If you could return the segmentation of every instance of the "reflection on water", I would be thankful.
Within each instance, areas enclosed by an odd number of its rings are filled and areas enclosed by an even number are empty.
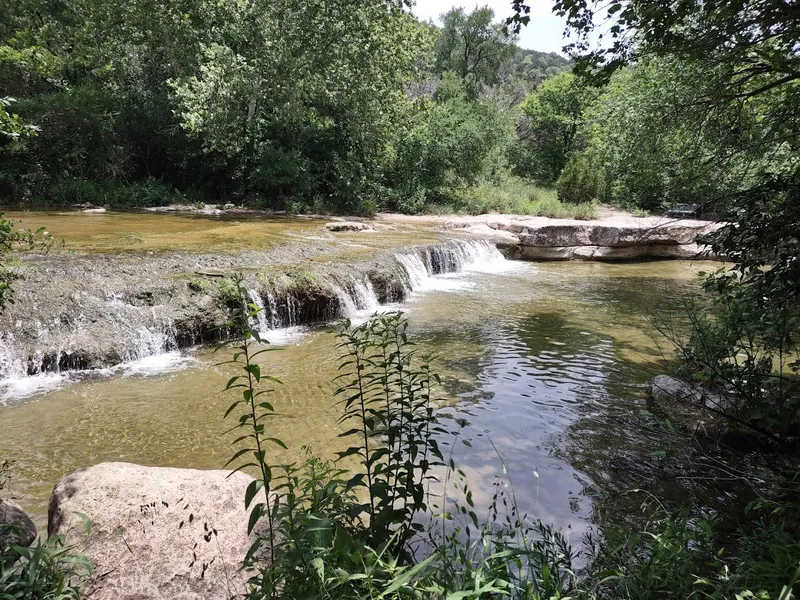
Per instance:
[[[630,452],[649,451],[651,441],[632,430],[648,419],[641,384],[658,369],[661,353],[646,332],[648,311],[673,304],[703,265],[675,262],[621,265],[578,263],[542,264],[520,263],[503,273],[464,273],[411,298],[401,308],[408,311],[412,332],[423,350],[438,353],[437,367],[443,378],[441,412],[471,445],[455,444],[455,457],[478,482],[474,491],[488,490],[502,466],[493,444],[506,462],[522,508],[558,525],[582,529],[592,507],[585,491],[604,483],[611,460]],[[147,364],[103,377],[78,381],[60,389],[0,408],[0,456],[14,458],[14,491],[22,503],[42,520],[50,490],[58,477],[78,467],[114,460],[166,466],[221,468],[231,452],[222,416],[232,398],[219,392],[231,372],[224,353],[199,348],[175,370],[148,375]],[[276,462],[297,460],[304,445],[329,458],[340,447],[337,411],[331,406],[337,355],[331,334],[322,329],[282,333],[274,341],[287,345],[263,356],[268,371],[284,382],[274,390],[273,403],[281,416],[272,422],[273,432],[291,448],[273,456]],[[175,355],[167,361],[173,369]]]

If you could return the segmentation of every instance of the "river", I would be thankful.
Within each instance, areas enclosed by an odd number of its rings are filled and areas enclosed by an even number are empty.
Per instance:
[[[410,332],[423,350],[437,353],[435,365],[443,380],[437,394],[441,417],[470,444],[456,444],[455,459],[468,471],[479,502],[487,503],[495,477],[504,475],[502,457],[523,509],[579,536],[592,520],[594,506],[608,485],[639,485],[637,466],[665,444],[659,418],[647,408],[645,381],[662,370],[671,350],[650,334],[649,315],[675,310],[684,294],[697,288],[697,272],[718,266],[699,262],[671,261],[613,264],[594,262],[539,263],[510,261],[495,252],[466,259],[451,274],[418,273],[411,292],[401,301],[378,307],[374,301],[354,300],[350,316],[361,320],[376,310],[404,310],[410,321]],[[20,376],[2,372],[4,399],[0,406],[0,456],[13,459],[11,493],[42,523],[50,491],[59,477],[75,469],[108,460],[163,466],[221,469],[232,449],[222,416],[232,397],[220,391],[232,372],[223,363],[230,351],[198,346],[159,350],[109,369]],[[260,323],[265,337],[279,350],[263,355],[262,370],[283,380],[274,390],[273,404],[281,416],[273,421],[271,434],[283,440],[290,450],[273,454],[275,463],[300,460],[304,446],[327,458],[342,447],[333,396],[337,362],[335,340],[325,324],[285,327],[265,319]],[[274,234],[259,236],[259,221],[231,223],[158,215],[103,215],[103,228],[81,219],[74,229],[67,220],[19,215],[49,227],[76,254],[111,251],[113,238],[137,237],[147,248],[117,248],[118,252],[134,252],[138,260],[173,251],[206,251],[215,244],[242,246],[242,236],[272,243],[320,236],[318,222],[293,222]],[[391,250],[402,255],[410,239],[442,241],[444,233],[398,230],[370,237],[321,238],[333,248],[344,243]]]

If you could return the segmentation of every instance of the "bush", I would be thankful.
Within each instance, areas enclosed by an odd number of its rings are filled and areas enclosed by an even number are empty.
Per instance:
[[[576,204],[585,203],[604,198],[605,175],[596,153],[589,150],[572,155],[561,173],[556,183],[559,199],[565,202]]]
[[[464,212],[470,214],[483,214],[492,212],[540,216],[556,218],[593,219],[597,213],[595,207],[592,203],[568,204],[559,201],[555,190],[536,186],[524,180],[514,177],[507,177],[499,183],[481,183],[472,187],[465,187],[450,191],[447,203],[452,212]],[[429,205],[428,212],[433,209]]]
[[[63,536],[54,536],[44,542],[38,540],[30,547],[14,545],[4,548],[0,547],[0,596],[5,600],[71,600],[80,598],[80,583],[89,574],[90,566],[86,558],[74,552],[74,548],[66,545]],[[0,524],[0,535],[8,526]]]
[[[111,182],[101,182],[84,179],[59,179],[48,185],[36,199],[33,203],[56,206],[67,206],[75,204],[89,204],[111,208],[128,208],[159,206],[187,202],[186,198],[172,188],[155,180],[148,180],[144,182],[128,184]]]
[[[75,552],[74,548],[67,546],[63,536],[52,536],[46,541],[36,540],[32,546],[28,547],[12,543],[19,535],[18,526],[0,522],[0,598],[5,600],[77,600],[80,595],[80,585],[90,571],[90,564],[85,557]],[[3,459],[0,463],[0,493],[9,484],[11,463]]]

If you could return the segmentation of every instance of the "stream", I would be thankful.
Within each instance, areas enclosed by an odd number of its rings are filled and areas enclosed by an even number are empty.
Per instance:
[[[647,407],[645,381],[663,370],[671,349],[650,334],[649,315],[676,309],[683,295],[697,288],[697,273],[715,266],[699,262],[671,261],[613,264],[594,262],[534,263],[507,260],[489,243],[455,241],[447,234],[402,229],[371,236],[320,236],[318,223],[294,223],[269,241],[308,239],[325,246],[326,257],[338,257],[346,243],[390,253],[403,269],[406,292],[402,300],[381,305],[368,279],[337,280],[340,315],[361,321],[378,310],[403,310],[410,320],[410,333],[424,352],[434,352],[442,384],[437,394],[441,419],[469,444],[455,443],[454,458],[468,473],[479,506],[488,505],[497,476],[513,488],[522,509],[579,537],[593,521],[602,490],[653,485],[657,476],[646,460],[665,443],[659,420]],[[203,344],[183,346],[155,343],[140,355],[102,369],[24,373],[0,347],[0,456],[13,459],[11,493],[41,523],[45,521],[49,492],[60,477],[74,469],[107,461],[208,469],[221,468],[232,452],[223,416],[232,396],[220,392],[233,371],[222,363],[230,354]],[[272,421],[270,434],[283,440],[290,450],[274,453],[273,463],[300,461],[305,446],[328,459],[343,448],[333,394],[338,356],[328,319],[307,325],[283,318],[291,309],[279,308],[264,290],[253,289],[251,299],[264,309],[256,325],[277,351],[262,355],[262,370],[284,382],[274,388],[272,402],[281,417]],[[110,238],[137,234],[146,248],[119,248],[139,260],[166,260],[187,235],[182,252],[227,243],[224,229],[254,228],[258,222],[228,224],[212,222],[221,237],[214,243],[205,220],[147,215],[147,225],[180,226],[173,236],[144,228],[140,217],[108,217],[103,232],[82,221],[83,232],[55,220],[54,234],[85,242],[72,250],[80,255],[109,251]],[[437,241],[447,251],[410,252],[410,240]]]

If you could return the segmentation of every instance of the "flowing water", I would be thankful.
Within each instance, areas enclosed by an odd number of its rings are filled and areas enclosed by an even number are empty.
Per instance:
[[[644,382],[663,370],[664,354],[649,332],[648,315],[674,309],[687,289],[696,289],[696,272],[713,267],[704,263],[668,262],[620,264],[588,263],[532,263],[508,261],[488,242],[450,240],[435,247],[403,250],[402,231],[399,240],[378,242],[382,248],[394,248],[394,262],[402,268],[403,302],[381,307],[371,280],[354,273],[325,281],[336,301],[330,315],[362,320],[378,310],[402,310],[409,316],[411,333],[423,350],[438,354],[435,365],[443,380],[438,396],[441,418],[468,444],[455,443],[454,457],[470,476],[477,501],[485,506],[497,477],[507,472],[522,508],[578,535],[586,526],[603,495],[599,490],[643,486],[654,474],[641,464],[665,443],[656,418],[647,408]],[[49,495],[55,480],[74,469],[106,461],[125,461],[158,466],[221,468],[231,453],[228,425],[221,419],[232,397],[219,391],[233,372],[223,363],[230,353],[201,347],[179,349],[169,323],[160,323],[154,307],[147,326],[131,326],[123,332],[140,351],[103,370],[6,376],[0,408],[0,456],[14,459],[12,493],[42,523]],[[270,423],[271,433],[290,447],[273,455],[275,463],[300,460],[305,446],[327,458],[343,448],[332,395],[337,364],[335,341],[325,325],[303,326],[297,298],[275,295],[270,288],[252,288],[249,299],[262,310],[254,324],[278,350],[264,354],[262,370],[282,380],[271,400],[280,415]],[[103,299],[114,320],[132,319],[135,309],[113,295]],[[301,223],[275,235],[316,235],[320,226]],[[11,373],[12,352],[0,338],[0,373]],[[110,222],[106,227],[118,233],[130,225],[144,237],[140,215],[131,223]],[[174,221],[178,232],[188,228],[201,238],[211,233],[189,222]],[[149,246],[168,245],[153,229]],[[146,215],[148,227],[167,217]],[[218,228],[251,226],[214,223]]]

